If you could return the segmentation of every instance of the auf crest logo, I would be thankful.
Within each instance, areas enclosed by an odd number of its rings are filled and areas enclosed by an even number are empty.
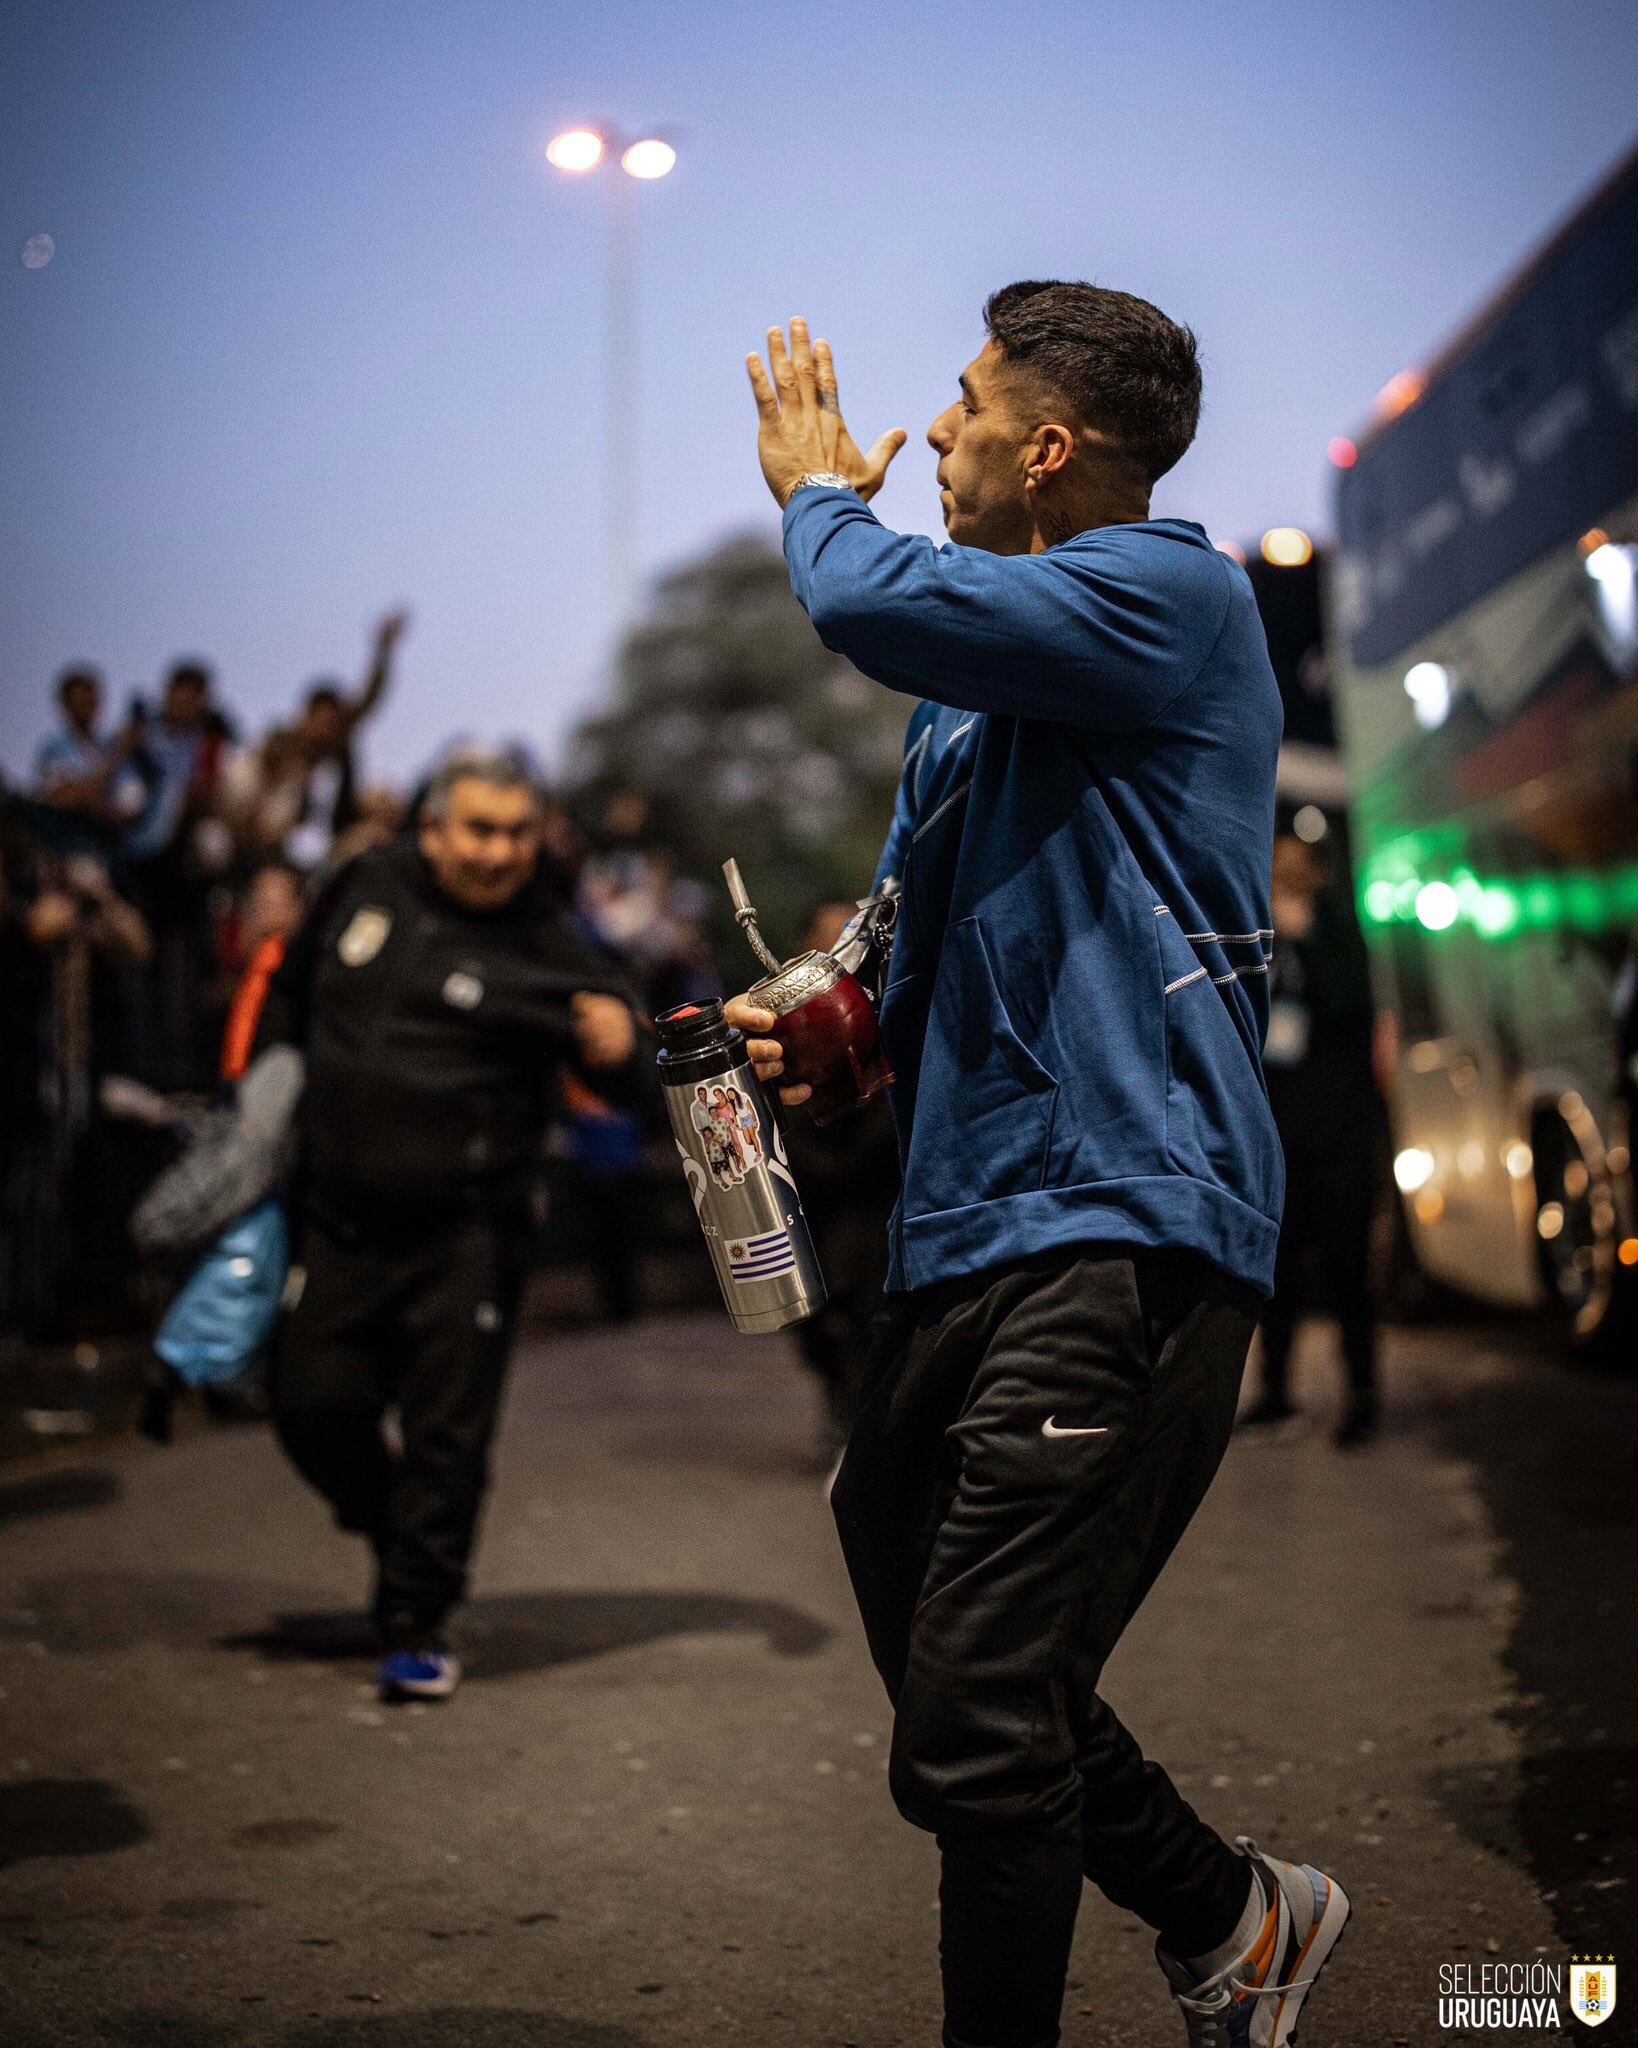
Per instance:
[[[1616,1963],[1611,1955],[1571,1958],[1570,1979],[1570,2007],[1575,2016],[1587,2025],[1598,2026],[1612,2016],[1616,2005]]]

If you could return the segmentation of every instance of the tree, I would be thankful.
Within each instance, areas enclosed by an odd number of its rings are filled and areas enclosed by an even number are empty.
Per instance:
[[[708,883],[725,960],[749,955],[735,934],[720,866],[730,854],[739,858],[774,951],[795,952],[802,914],[816,899],[861,897],[869,886],[891,816],[910,704],[825,650],[794,596],[780,550],[757,535],[728,540],[659,581],[649,611],[621,647],[613,708],[579,727],[570,756],[570,783],[588,799],[633,789],[648,799],[657,838],[675,852],[682,871]]]

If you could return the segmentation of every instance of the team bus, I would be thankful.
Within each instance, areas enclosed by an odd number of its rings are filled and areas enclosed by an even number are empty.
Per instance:
[[[1350,782],[1356,889],[1382,1005],[1398,1022],[1393,1165],[1416,1255],[1432,1278],[1499,1305],[1552,1307],[1587,1346],[1625,1345],[1638,1266],[1633,1174],[1638,896],[1638,150],[1424,372],[1403,372],[1383,391],[1371,429],[1331,451],[1341,468],[1328,627],[1338,722]]]

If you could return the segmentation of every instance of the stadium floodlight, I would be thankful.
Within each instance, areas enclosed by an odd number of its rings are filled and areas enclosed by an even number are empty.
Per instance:
[[[586,128],[575,128],[556,134],[546,146],[547,160],[558,170],[573,174],[580,174],[595,169],[604,158],[606,147],[603,137],[594,130]]]
[[[620,160],[621,166],[631,177],[649,181],[667,176],[677,163],[677,152],[671,144],[657,136],[636,141],[623,151]]]

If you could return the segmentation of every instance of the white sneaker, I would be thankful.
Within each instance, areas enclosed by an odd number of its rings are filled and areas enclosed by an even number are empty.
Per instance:
[[[1293,2041],[1302,2004],[1341,1937],[1352,1908],[1339,1882],[1311,1866],[1289,1864],[1262,1854],[1249,1837],[1239,1837],[1236,1845],[1255,1865],[1253,1875],[1269,1902],[1265,1920],[1246,1952],[1204,1981],[1157,1945],[1156,1954],[1187,2026],[1190,2048],[1284,2048]]]

